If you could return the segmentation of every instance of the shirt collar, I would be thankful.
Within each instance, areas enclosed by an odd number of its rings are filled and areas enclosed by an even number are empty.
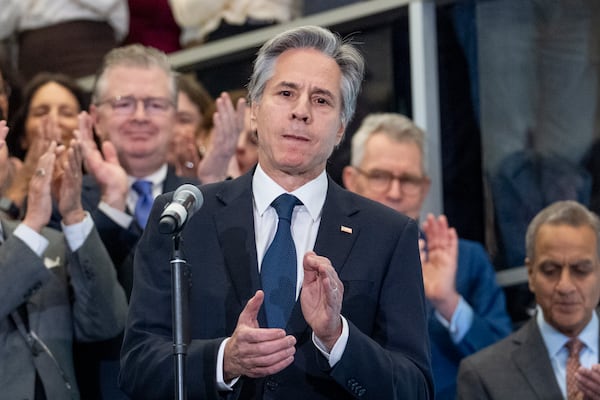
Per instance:
[[[308,211],[313,220],[317,220],[320,216],[325,201],[328,185],[327,175],[325,169],[319,176],[290,193],[294,195],[301,201]],[[288,192],[266,174],[259,163],[254,173],[252,186],[255,205],[258,212],[261,217],[276,197]]]
[[[555,356],[561,351],[570,338],[560,332],[545,321],[541,307],[537,306],[537,311],[536,320],[546,346],[550,355]],[[594,354],[598,354],[599,332],[599,321],[596,312],[593,312],[591,320],[589,322],[578,336],[579,339],[585,344],[586,348],[590,349]]]
[[[128,180],[130,188],[135,181],[140,180],[144,180],[152,182],[153,188],[155,188],[162,185],[166,179],[168,168],[167,164],[163,164],[157,171],[147,176],[141,178],[137,178],[132,176],[128,176]]]

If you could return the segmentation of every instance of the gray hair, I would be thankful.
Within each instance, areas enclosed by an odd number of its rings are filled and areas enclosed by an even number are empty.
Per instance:
[[[317,26],[302,26],[284,32],[267,41],[260,49],[255,60],[253,72],[248,85],[249,98],[252,103],[260,101],[267,83],[274,73],[275,63],[278,57],[288,49],[313,48],[334,59],[341,70],[341,88],[342,104],[341,121],[346,126],[351,120],[354,113],[357,98],[364,75],[364,61],[362,56],[351,42],[328,30]]]
[[[565,225],[575,227],[589,226],[594,232],[596,236],[596,245],[598,254],[600,258],[600,220],[596,214],[588,210],[586,207],[575,201],[569,200],[565,201],[559,201],[554,203],[540,211],[532,220],[529,225],[526,234],[526,256],[533,261],[537,234],[541,226],[545,224],[554,225]]]
[[[147,68],[156,67],[164,71],[169,78],[169,88],[173,104],[177,104],[177,84],[176,79],[177,73],[173,70],[168,58],[165,53],[155,48],[138,44],[137,43],[113,49],[104,56],[102,64],[96,76],[92,92],[91,103],[95,104],[100,101],[100,98],[106,87],[106,78],[107,72],[112,68],[120,66],[128,67]]]
[[[412,143],[416,144],[421,155],[421,171],[426,174],[424,151],[425,135],[424,131],[417,126],[412,120],[403,115],[396,113],[372,113],[365,117],[357,131],[353,134],[351,146],[351,165],[355,167],[359,167],[363,160],[365,147],[367,141],[374,133],[383,134],[393,141],[401,143]]]

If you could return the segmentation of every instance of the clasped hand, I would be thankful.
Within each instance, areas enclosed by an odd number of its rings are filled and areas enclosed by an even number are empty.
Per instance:
[[[277,328],[261,328],[258,323],[257,316],[264,299],[264,292],[259,290],[248,302],[239,317],[237,326],[225,347],[223,368],[225,382],[240,376],[256,378],[274,374],[289,366],[294,361],[296,338],[292,335],[287,335],[285,330]],[[330,350],[339,338],[343,329],[340,315],[343,297],[343,285],[331,263],[326,257],[318,256],[313,251],[306,253],[303,260],[304,279],[300,296],[301,307],[305,320],[322,343]]]

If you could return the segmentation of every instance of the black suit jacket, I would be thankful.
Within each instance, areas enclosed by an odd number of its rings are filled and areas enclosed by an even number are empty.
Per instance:
[[[98,205],[101,199],[101,189],[96,180],[90,174],[83,177],[82,194],[82,206],[91,214],[101,239],[109,253],[117,272],[118,281],[124,289],[129,300],[133,279],[133,260],[137,244],[142,234],[142,229],[135,221],[127,228],[123,228],[98,209]],[[119,369],[118,360],[123,337],[122,333],[114,338],[102,342],[84,343],[77,343],[75,349],[75,357],[77,377],[79,382],[82,398],[93,400],[98,399],[116,400],[127,398],[118,388],[117,382]],[[169,166],[163,187],[163,193],[174,191],[179,186],[185,183],[199,183],[193,179],[180,177],[175,174],[174,168]]]
[[[191,267],[190,322],[191,341],[187,356],[187,388],[190,399],[238,398],[243,399],[411,399],[430,398],[433,394],[422,279],[417,242],[418,232],[416,222],[388,208],[346,191],[330,180],[314,251],[330,259],[344,285],[342,313],[349,322],[349,341],[341,359],[332,369],[311,341],[311,329],[304,320],[298,300],[286,330],[298,338],[294,363],[277,374],[262,379],[240,378],[233,393],[218,393],[216,386],[217,351],[222,341],[233,332],[239,315],[248,300],[260,287],[254,232],[251,172],[235,180],[203,186],[204,205],[188,222],[182,233],[185,256]],[[172,397],[174,384],[171,319],[171,237],[157,233],[156,218],[172,195],[160,196],[155,202],[149,224],[139,244],[135,260],[135,275],[127,328],[121,356],[120,386],[135,399],[163,399]]]

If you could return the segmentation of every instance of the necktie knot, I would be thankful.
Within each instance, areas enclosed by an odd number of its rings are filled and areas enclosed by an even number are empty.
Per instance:
[[[136,180],[132,185],[133,190],[138,194],[138,198],[134,212],[134,216],[140,227],[145,228],[152,206],[153,201],[152,188],[152,182],[144,180]]]
[[[284,193],[276,198],[271,204],[271,205],[276,211],[278,215],[279,219],[284,219],[290,221],[292,216],[294,207],[298,205],[302,204],[298,198],[290,194]]]
[[[584,346],[582,342],[577,338],[572,338],[574,339],[569,340],[565,345],[569,352],[569,357],[578,357],[580,352]]]

